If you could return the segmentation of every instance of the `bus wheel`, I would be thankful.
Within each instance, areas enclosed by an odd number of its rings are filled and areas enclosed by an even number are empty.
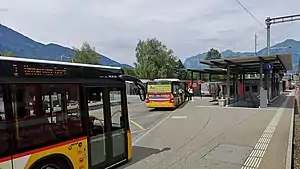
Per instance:
[[[36,165],[31,169],[71,169],[71,168],[68,163],[64,160],[60,158],[49,158],[51,159],[46,159],[41,161]]]

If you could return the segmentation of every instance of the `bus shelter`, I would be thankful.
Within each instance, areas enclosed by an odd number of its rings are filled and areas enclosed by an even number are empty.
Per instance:
[[[187,69],[187,71],[191,73],[191,83],[194,88],[195,88],[195,84],[194,82],[198,79],[202,82],[203,82],[203,75],[209,75],[208,80],[208,82],[212,82],[212,76],[215,75],[225,75],[227,74],[227,70],[226,69],[218,68],[207,68],[203,69]],[[199,85],[199,90],[197,91],[195,91],[195,95],[201,95],[201,84],[199,84],[195,83],[198,85]],[[199,75],[200,76],[196,79],[194,79],[194,75],[195,73]]]
[[[226,69],[226,88],[228,89],[230,88],[230,84],[234,84],[234,91],[235,91],[233,101],[230,97],[231,95],[230,90],[226,90],[226,100],[227,104],[231,104],[231,102],[236,101],[241,91],[237,90],[238,86],[238,80],[244,84],[245,82],[245,74],[259,74],[259,107],[263,108],[268,106],[266,105],[271,102],[280,95],[280,88],[279,83],[283,75],[287,70],[293,70],[292,61],[292,54],[277,54],[275,55],[269,55],[248,57],[236,58],[227,58],[212,60],[208,60],[200,61],[201,64],[210,65],[208,66]],[[234,83],[233,83],[231,79],[234,79],[235,83]]]

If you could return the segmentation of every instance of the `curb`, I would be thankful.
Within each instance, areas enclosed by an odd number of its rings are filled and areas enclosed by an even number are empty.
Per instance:
[[[294,129],[294,111],[295,107],[294,107],[293,106],[292,113],[290,128],[289,135],[288,145],[286,159],[286,165],[285,169],[291,169],[292,167],[292,160],[293,152],[292,154],[293,150],[293,139],[294,131],[293,133]],[[293,100],[293,105],[295,106],[295,98]],[[295,94],[296,97],[296,91],[293,91]]]

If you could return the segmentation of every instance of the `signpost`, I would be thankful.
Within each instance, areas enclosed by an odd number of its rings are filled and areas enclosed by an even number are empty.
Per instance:
[[[263,69],[266,70],[273,70],[273,64],[271,63],[266,63],[265,65],[264,63]]]

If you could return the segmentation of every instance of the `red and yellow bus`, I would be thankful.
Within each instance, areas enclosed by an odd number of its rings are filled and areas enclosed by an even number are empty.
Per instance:
[[[122,68],[114,67],[38,60],[7,57],[0,56],[0,156],[0,169],[86,169],[107,168],[130,160],[132,156],[132,152],[131,133],[128,120],[127,100],[125,88],[125,80],[134,81],[139,87],[141,91],[145,91],[141,82],[137,78],[124,76]],[[145,96],[140,92],[142,100]]]
[[[187,84],[184,82],[182,82],[178,79],[154,79],[156,80],[149,81],[147,82],[146,86],[146,107],[149,108],[176,108],[184,102],[185,102],[187,95],[186,96],[187,88]]]

